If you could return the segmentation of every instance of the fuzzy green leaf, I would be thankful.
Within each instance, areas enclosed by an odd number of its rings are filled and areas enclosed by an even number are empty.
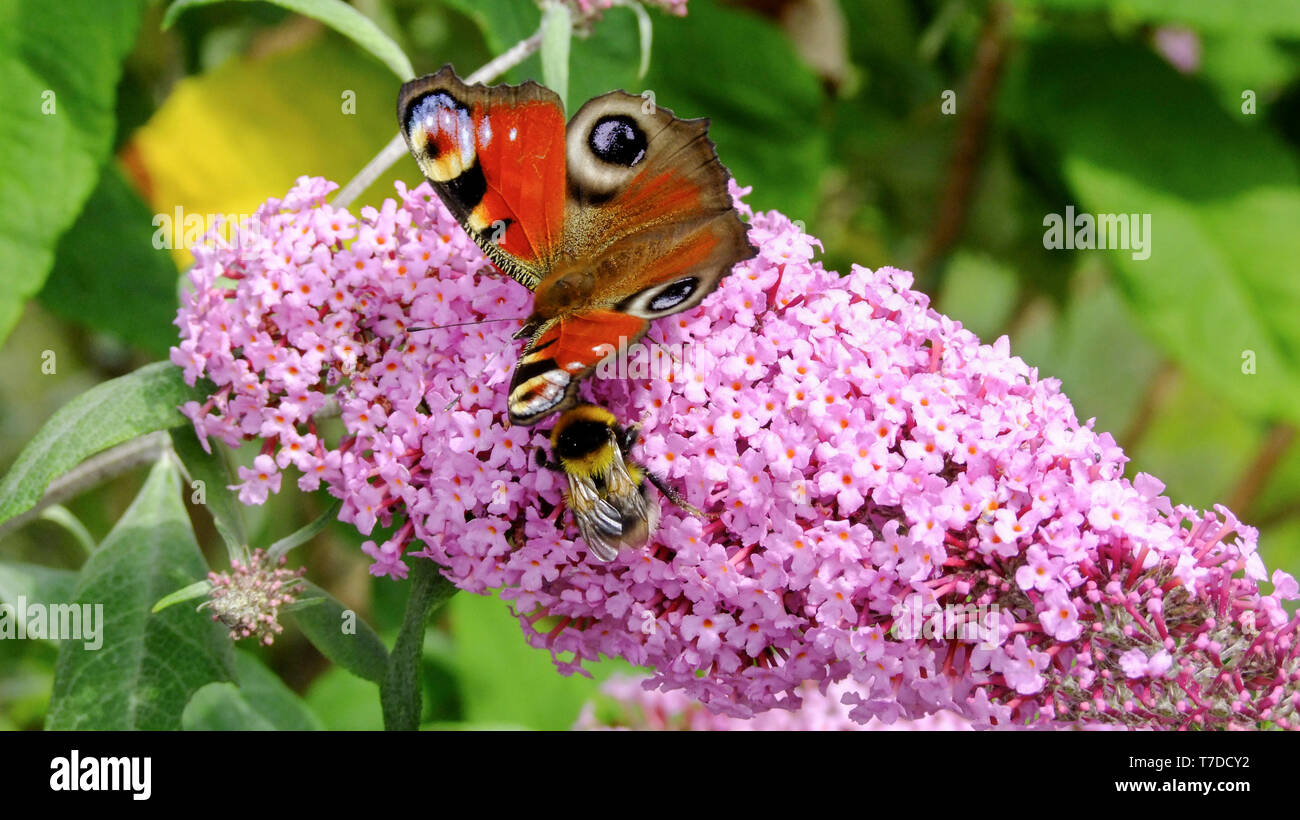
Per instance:
[[[96,386],[74,399],[55,413],[23,450],[0,484],[0,523],[36,505],[49,482],[96,453],[148,433],[190,423],[176,408],[186,401],[203,399],[202,391],[185,385],[180,369],[167,362],[159,362]]]
[[[54,688],[46,723],[47,729],[180,729],[182,713],[194,692],[209,682],[231,680],[234,666],[227,632],[205,616],[183,606],[152,614],[151,606],[166,594],[205,575],[206,569],[181,498],[179,476],[171,458],[159,459],[133,503],[82,568],[74,601],[103,607],[98,648],[88,648],[85,641],[66,640],[61,643],[56,664]]]
[[[349,38],[387,66],[403,81],[413,78],[414,72],[409,60],[399,47],[373,21],[351,6],[341,0],[265,0],[276,5],[319,21]],[[194,7],[235,0],[176,0],[166,11],[163,21],[163,29],[169,28],[183,12]],[[255,0],[238,0],[243,3]]]

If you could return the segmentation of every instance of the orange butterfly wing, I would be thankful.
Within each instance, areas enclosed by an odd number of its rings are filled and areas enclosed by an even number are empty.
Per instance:
[[[719,161],[703,120],[684,120],[631,94],[612,92],[587,102],[569,123],[566,138],[567,195],[564,255],[537,288],[531,325],[537,331],[512,379],[509,409],[512,423],[530,424],[575,402],[577,384],[601,362],[591,354],[569,358],[555,355],[542,344],[580,338],[571,349],[615,351],[643,336],[650,320],[687,310],[703,301],[735,264],[756,255],[728,191],[729,174]]]
[[[534,338],[516,366],[510,387],[509,412],[512,423],[529,424],[573,402],[578,384],[605,359],[643,336],[650,324],[645,320],[625,312],[589,310],[550,323]]]
[[[445,204],[479,246],[500,269],[532,290],[544,278],[562,243],[565,216],[564,115],[558,95],[535,83],[490,87],[465,85],[448,65],[436,73],[405,83],[398,99],[398,120],[411,152]]]
[[[650,320],[689,309],[704,299],[733,266],[755,254],[728,192],[729,174],[719,161],[703,120],[684,120],[635,96],[615,91],[587,102],[565,127],[559,96],[535,83],[492,87],[465,85],[447,65],[437,73],[404,84],[397,104],[400,127],[418,164],[449,209],[498,268],[535,291],[534,310],[526,328],[532,339],[518,362],[509,392],[510,419],[517,424],[531,424],[576,402],[577,386],[605,357],[644,336]]]

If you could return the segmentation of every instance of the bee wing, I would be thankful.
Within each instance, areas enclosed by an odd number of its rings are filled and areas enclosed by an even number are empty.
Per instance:
[[[622,543],[623,530],[621,513],[608,501],[604,499],[589,478],[569,475],[570,491],[568,501],[583,540],[595,557],[606,562],[614,560]]]
[[[635,479],[624,460],[615,434],[611,431],[612,458],[608,472],[604,474],[604,488],[599,490],[589,477],[569,475],[569,503],[580,532],[590,551],[601,561],[612,561],[624,546],[640,547],[648,541],[658,523],[658,508],[647,499],[643,484]]]
[[[658,523],[658,507],[647,499],[643,482],[634,479],[629,470],[615,439],[613,457],[609,471],[605,478],[607,500],[619,511],[623,525],[622,544],[626,546],[642,546],[648,541]]]

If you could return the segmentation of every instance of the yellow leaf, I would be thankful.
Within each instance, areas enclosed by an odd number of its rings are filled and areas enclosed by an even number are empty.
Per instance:
[[[173,240],[176,263],[187,267],[193,260],[184,245],[185,219],[197,214],[207,227],[220,215],[250,215],[268,197],[282,196],[300,175],[323,176],[343,185],[396,134],[395,103],[399,84],[383,66],[325,36],[304,47],[259,59],[237,59],[208,74],[182,79],[149,122],[137,131],[123,151],[123,159],[136,184],[156,213],[155,225],[161,238]],[[376,204],[393,193],[392,182],[400,176],[413,184],[420,179],[418,171],[401,163],[365,193],[359,202]]]

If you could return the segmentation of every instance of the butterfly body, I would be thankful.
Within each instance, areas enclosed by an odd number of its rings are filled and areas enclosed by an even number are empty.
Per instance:
[[[528,340],[512,378],[508,407],[511,423],[528,425],[575,404],[578,385],[602,360],[644,336],[652,319],[686,310],[703,300],[735,264],[755,255],[728,191],[729,175],[718,159],[703,120],[684,120],[635,96],[617,90],[588,101],[566,124],[557,95],[536,83],[490,87],[465,85],[449,67],[403,85],[398,104],[399,123],[414,157],[439,196],[496,267],[535,292],[533,309],[518,336]]]

